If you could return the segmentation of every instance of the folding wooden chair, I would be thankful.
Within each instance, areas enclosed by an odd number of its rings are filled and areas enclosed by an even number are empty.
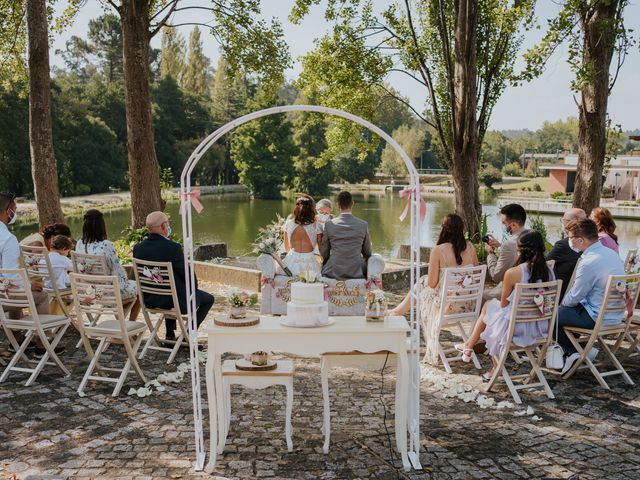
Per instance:
[[[110,274],[105,255],[95,255],[72,251],[70,254],[73,265],[74,272],[77,273],[91,275],[101,275],[106,276]],[[125,316],[128,317],[137,298],[123,300],[123,305]],[[87,314],[88,325],[95,326],[100,318],[100,314],[95,315]],[[76,346],[78,349],[83,340],[79,340]]]
[[[462,360],[463,353],[458,351],[454,348],[444,348],[439,340],[441,330],[445,327],[456,327],[465,343],[467,341],[481,310],[483,292],[486,275],[486,265],[449,268],[443,269],[442,283],[440,293],[440,309],[435,319],[437,332],[439,356],[447,373],[453,373],[449,362]],[[430,341],[428,327],[425,322],[426,319],[421,319],[423,335],[426,343]],[[477,369],[482,368],[474,351],[472,355],[472,361]],[[453,357],[446,354],[455,353]],[[469,328],[464,328],[466,323]]]
[[[603,305],[595,322],[593,329],[574,327],[564,327],[564,331],[580,356],[569,371],[564,374],[563,378],[568,379],[580,368],[588,368],[602,387],[610,389],[604,377],[615,375],[621,375],[627,384],[634,385],[633,381],[615,356],[616,346],[612,349],[605,341],[607,337],[615,336],[616,344],[625,333],[630,321],[627,314],[628,306],[632,309],[637,302],[640,289],[640,274],[609,276],[603,301]],[[605,355],[614,366],[614,370],[603,372],[599,371],[595,364],[588,357],[589,352],[596,342],[600,345]],[[603,319],[606,314],[617,314],[625,321],[612,325],[603,325]],[[600,362],[598,366],[603,366]]]
[[[136,355],[146,329],[145,323],[139,322],[127,321],[121,298],[118,276],[88,275],[74,273],[70,275],[75,308],[78,315],[78,326],[84,346],[90,359],[90,363],[78,389],[79,394],[83,394],[86,385],[89,380],[110,382],[116,384],[112,396],[118,395],[132,367],[143,382],[146,383],[146,379],[137,362]],[[112,344],[122,344],[126,353],[127,359],[122,369],[102,367],[99,363],[100,357],[108,348]],[[104,320],[94,325],[84,324],[81,317],[86,316],[90,317],[98,315],[107,315],[115,317],[110,320]],[[89,340],[99,340],[99,345],[94,353]],[[113,372],[119,374],[117,377],[107,376],[105,372]],[[104,375],[92,375],[96,370]]]
[[[56,283],[56,277],[54,273],[46,247],[38,247],[21,245],[20,250],[22,261],[30,280],[42,279],[44,283],[43,289],[48,295],[51,301],[55,301],[60,307],[65,317],[71,317],[72,313],[72,309],[71,288],[65,286],[61,289]]]
[[[38,314],[30,287],[30,282],[25,269],[0,269],[0,322],[10,343],[16,352],[0,377],[0,382],[6,381],[11,371],[31,373],[25,385],[30,387],[46,365],[56,365],[66,376],[71,374],[55,353],[55,348],[71,323],[70,319],[63,315],[44,315]],[[26,349],[34,338],[39,338],[44,349],[45,353],[39,361],[32,361],[25,354]],[[17,319],[9,318],[9,311],[20,311],[27,308],[30,314]],[[15,330],[24,332],[24,340],[19,344],[14,334]],[[15,366],[20,360],[29,365],[36,363],[35,368]],[[52,339],[48,339],[47,332],[51,335]]]
[[[556,319],[562,283],[561,279],[549,282],[525,284],[521,283],[516,284],[513,300],[510,321],[505,347],[500,356],[496,361],[492,376],[485,390],[490,391],[500,377],[502,377],[516,403],[522,403],[518,390],[542,387],[549,398],[554,398],[553,393],[544,376],[539,362],[545,358],[547,348],[553,337],[553,330]],[[518,325],[524,325],[533,322],[548,322],[548,333],[546,337],[537,339],[529,345],[516,345],[513,341],[513,336]],[[524,352],[531,366],[531,372],[524,374],[511,376],[505,364],[510,353]],[[530,383],[537,376],[538,382]],[[520,382],[517,386],[513,381]]]
[[[634,273],[633,270],[638,266],[638,262],[640,262],[640,257],[639,259],[637,255],[638,251],[638,248],[634,248],[629,250],[626,256],[624,264],[624,270],[626,274]]]
[[[173,361],[183,341],[188,343],[189,339],[187,328],[188,316],[180,312],[180,308],[174,280],[173,270],[171,262],[154,262],[134,259],[134,271],[142,312],[150,332],[149,336],[138,358],[142,359],[149,349],[169,352],[168,365]],[[165,319],[175,319],[179,330],[179,334],[172,348],[162,346],[157,334],[160,327]],[[147,307],[144,302],[144,293],[151,295],[166,297],[171,300],[172,307],[165,309]],[[154,323],[151,315],[157,315]]]

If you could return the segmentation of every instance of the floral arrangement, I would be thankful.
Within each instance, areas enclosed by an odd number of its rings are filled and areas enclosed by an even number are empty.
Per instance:
[[[258,303],[258,296],[256,293],[249,295],[248,293],[241,291],[233,291],[229,298],[229,302],[231,306],[239,308],[253,306]]]
[[[282,269],[286,275],[292,277],[292,273],[283,263],[279,255],[283,243],[282,230],[285,219],[278,214],[276,219],[266,226],[259,229],[258,234],[252,246],[252,250],[254,254],[264,254],[272,256]]]
[[[321,273],[313,270],[307,270],[305,271],[301,271],[296,280],[303,283],[317,283],[321,282]]]
[[[382,318],[386,316],[387,306],[387,299],[385,294],[382,290],[376,289],[368,292],[365,297],[365,303],[366,311],[365,316],[369,319],[378,319]]]

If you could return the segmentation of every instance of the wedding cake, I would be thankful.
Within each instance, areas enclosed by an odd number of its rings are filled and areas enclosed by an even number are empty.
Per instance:
[[[329,321],[328,314],[328,304],[324,299],[324,283],[313,283],[295,282],[291,284],[291,291],[290,300],[287,304],[287,310],[286,323],[291,326],[302,327],[318,327],[328,325]]]

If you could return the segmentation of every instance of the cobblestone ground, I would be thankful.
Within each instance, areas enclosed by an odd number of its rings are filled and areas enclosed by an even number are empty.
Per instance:
[[[294,451],[287,454],[284,436],[284,393],[278,387],[249,393],[234,386],[232,425],[224,455],[220,457],[214,475],[225,478],[352,479],[581,478],[640,479],[640,388],[627,385],[619,378],[610,378],[611,391],[602,390],[587,371],[566,382],[549,378],[557,399],[550,400],[540,393],[523,393],[524,406],[532,406],[539,421],[529,415],[515,416],[516,409],[480,408],[477,404],[443,396],[428,382],[423,382],[421,399],[422,457],[423,471],[406,474],[398,469],[400,462],[388,439],[393,437],[393,393],[395,374],[391,367],[385,371],[383,384],[380,372],[364,372],[350,369],[334,370],[331,377],[332,407],[332,443],[329,455],[322,454],[320,373],[318,360],[296,358],[295,394],[293,412]],[[128,388],[139,386],[132,375],[119,397],[112,398],[109,384],[89,384],[84,399],[75,393],[87,363],[83,350],[74,350],[77,335],[69,333],[65,341],[68,352],[63,361],[74,369],[71,376],[63,379],[53,367],[48,367],[33,387],[24,387],[25,374],[13,374],[0,388],[0,478],[104,478],[125,479],[198,478],[210,475],[193,471],[194,447],[190,377],[144,399],[127,395]],[[165,370],[173,371],[179,363],[187,361],[187,350],[181,351],[173,365],[166,367],[164,354],[152,352],[140,364],[152,379]],[[459,363],[453,365],[455,378],[477,388],[481,383],[474,367]],[[636,358],[627,362],[629,374],[640,382],[640,361]],[[497,401],[511,400],[505,387],[489,395]],[[123,358],[118,352],[110,358],[114,364]],[[489,358],[482,357],[483,365],[489,366]]]

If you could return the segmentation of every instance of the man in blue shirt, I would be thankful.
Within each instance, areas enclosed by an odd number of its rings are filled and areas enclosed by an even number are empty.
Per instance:
[[[579,357],[579,355],[562,328],[568,326],[592,329],[602,307],[609,275],[624,275],[624,265],[617,253],[599,243],[597,226],[591,219],[584,219],[571,222],[567,225],[566,230],[570,247],[575,251],[583,253],[577,265],[574,284],[566,294],[558,311],[558,343],[563,347],[566,357],[565,363],[562,373],[567,372]],[[602,325],[611,325],[619,323],[622,319],[622,313],[609,313],[604,316]],[[595,357],[597,350],[592,349],[591,356]]]

